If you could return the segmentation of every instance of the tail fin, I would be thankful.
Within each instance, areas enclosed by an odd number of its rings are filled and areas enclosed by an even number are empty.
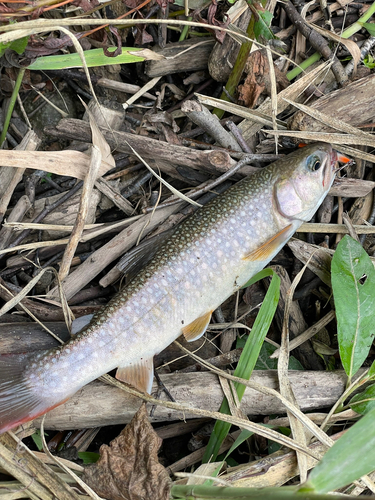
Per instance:
[[[38,396],[36,388],[31,386],[30,382],[24,377],[24,368],[30,361],[32,355],[9,354],[11,355],[0,355],[0,434],[17,426],[27,422],[46,412],[50,408],[46,408],[46,403],[42,398]]]

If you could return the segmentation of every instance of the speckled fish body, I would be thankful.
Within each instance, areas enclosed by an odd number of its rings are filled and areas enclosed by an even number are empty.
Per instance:
[[[333,181],[336,154],[329,145],[316,144],[308,146],[274,163],[236,184],[181,224],[146,267],[94,317],[90,323],[68,343],[58,348],[43,352],[34,357],[27,356],[17,364],[10,360],[0,362],[0,433],[44,413],[67,399],[83,386],[103,374],[118,367],[118,378],[128,381],[142,387],[146,378],[148,391],[152,373],[152,358],[183,333],[190,341],[202,335],[214,310],[268,263],[304,221],[310,220],[327,193]],[[140,372],[140,385],[136,379],[136,372]]]

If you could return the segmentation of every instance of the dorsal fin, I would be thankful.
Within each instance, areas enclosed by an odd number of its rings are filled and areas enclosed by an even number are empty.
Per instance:
[[[127,276],[128,281],[134,278],[143,267],[148,264],[161,247],[174,232],[176,229],[176,225],[174,227],[145,240],[124,255],[118,263],[116,267],[125,275]]]
[[[244,260],[253,261],[265,261],[269,260],[274,253],[285,244],[286,241],[290,238],[292,234],[291,230],[292,228],[292,223],[284,228],[271,238],[258,248],[243,257]]]
[[[186,326],[182,328],[182,332],[184,335],[186,340],[190,342],[197,340],[204,334],[210,322],[213,311],[209,311]]]

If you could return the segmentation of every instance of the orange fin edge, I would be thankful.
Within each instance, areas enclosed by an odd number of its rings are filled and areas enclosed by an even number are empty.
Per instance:
[[[243,257],[243,260],[254,261],[266,261],[277,249],[280,246],[284,243],[289,236],[288,234],[291,228],[292,228],[292,224],[290,224],[284,228],[258,248]]]
[[[197,340],[204,334],[210,322],[213,311],[209,311],[189,324],[182,328],[182,332],[186,340],[190,342]]]
[[[116,379],[131,385],[137,389],[142,392],[146,392],[151,395],[151,393],[154,373],[153,358],[146,358],[148,359],[143,359],[136,363],[126,366],[122,367],[118,367],[116,374]]]

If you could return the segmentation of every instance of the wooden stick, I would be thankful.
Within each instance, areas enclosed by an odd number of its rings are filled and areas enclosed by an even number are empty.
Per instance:
[[[84,387],[67,402],[48,413],[45,420],[45,429],[59,429],[84,428],[125,423],[129,422],[142,403],[139,399],[126,393],[120,389],[95,381]],[[302,411],[309,411],[331,406],[343,392],[347,378],[344,371],[327,372],[319,371],[290,371],[289,376],[292,387]],[[199,373],[185,373],[183,377],[178,373],[159,376],[174,398],[180,403],[189,405],[212,411],[218,411],[223,398],[222,390],[216,375],[206,372]],[[267,415],[277,413],[285,413],[285,409],[279,401],[272,397],[260,394],[254,390],[247,388],[240,407],[244,413],[252,415]],[[158,406],[151,420],[155,422],[194,418],[194,414],[187,411],[181,412]],[[255,371],[252,376],[252,380],[268,387],[278,388],[277,376],[274,371]],[[38,427],[41,419],[36,419],[33,423]],[[156,391],[155,384],[152,391]],[[210,387],[209,394],[206,387]]]
[[[337,234],[335,233],[344,234],[349,234],[349,231],[345,224],[334,224],[312,223],[303,223],[297,232],[310,233],[322,233]],[[365,225],[352,225],[357,234],[375,234],[375,226]]]

